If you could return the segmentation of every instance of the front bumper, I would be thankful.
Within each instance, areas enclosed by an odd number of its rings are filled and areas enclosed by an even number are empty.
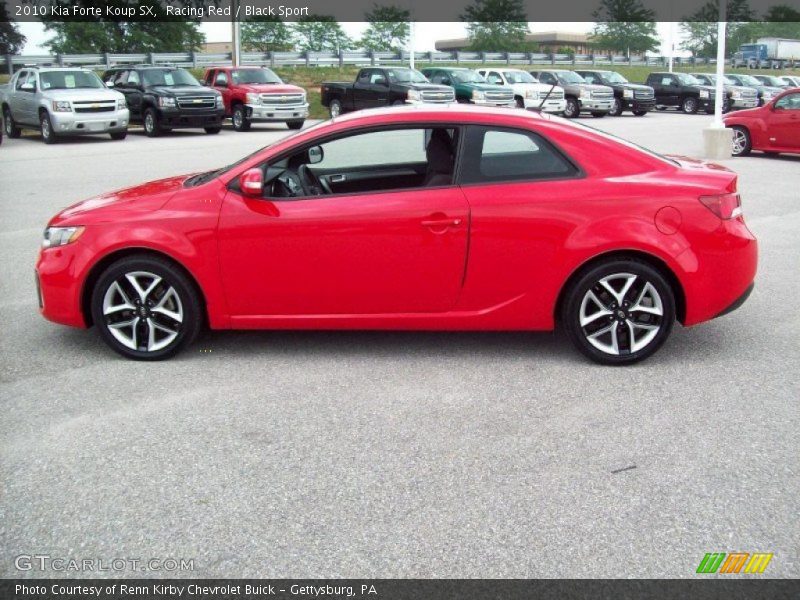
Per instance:
[[[553,113],[563,113],[566,109],[566,99],[547,99],[544,103],[541,99],[525,98],[524,103],[526,109],[539,109],[544,112]]]
[[[655,98],[645,100],[633,98],[623,98],[622,100],[624,109],[637,112],[644,111],[650,111],[654,110],[656,105]]]
[[[245,104],[247,117],[250,121],[277,121],[281,122],[288,121],[306,119],[309,115],[309,103],[288,106]]]
[[[485,100],[479,101],[469,100],[470,103],[477,106],[500,107],[516,107],[516,102],[513,98],[508,101],[497,101]]]
[[[128,125],[130,116],[128,108],[114,111],[91,113],[61,112],[50,112],[50,118],[54,133],[75,135],[105,133],[125,131]]]
[[[41,249],[35,268],[35,274],[39,311],[46,319],[61,324],[83,328],[87,327],[81,309],[81,282],[87,266],[86,256],[81,241],[81,240],[60,247]]]
[[[579,98],[580,107],[582,111],[610,111],[613,106],[613,98],[609,99],[598,99],[586,98],[588,99]]]
[[[221,126],[224,115],[224,108],[209,110],[200,110],[191,112],[177,108],[163,108],[158,108],[159,124],[171,128],[197,128]]]

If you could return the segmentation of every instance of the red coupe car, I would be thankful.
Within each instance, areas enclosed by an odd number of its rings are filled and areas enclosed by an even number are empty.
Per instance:
[[[424,106],[359,112],[305,129],[220,170],[158,181],[87,200],[62,211],[49,222],[36,268],[42,314],[52,321],[78,327],[96,326],[104,340],[117,352],[134,359],[165,359],[190,342],[202,327],[230,329],[545,330],[561,323],[578,349],[592,359],[607,364],[631,363],[653,354],[666,340],[676,319],[688,327],[738,308],[751,292],[756,271],[757,243],[742,218],[736,175],[723,167],[690,159],[660,156],[608,135],[557,117],[482,107]]]
[[[726,126],[733,129],[733,140],[732,155],[737,156],[745,156],[753,150],[762,151],[768,154],[789,153],[800,153],[800,87],[782,93],[761,107],[740,111],[726,115],[723,119]]]

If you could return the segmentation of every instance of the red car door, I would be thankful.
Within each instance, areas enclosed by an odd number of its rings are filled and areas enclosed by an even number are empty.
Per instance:
[[[768,126],[767,136],[770,145],[779,148],[800,149],[800,92],[788,94],[779,98],[767,115]]]
[[[232,316],[285,315],[324,315],[441,312],[451,309],[458,299],[465,267],[468,230],[468,209],[463,193],[455,187],[291,200],[251,199],[230,190],[224,201],[218,233],[222,276]]]

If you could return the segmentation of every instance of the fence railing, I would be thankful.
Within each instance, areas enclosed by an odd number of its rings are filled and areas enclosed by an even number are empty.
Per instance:
[[[132,64],[170,65],[182,67],[200,68],[211,65],[230,65],[232,61],[231,53],[176,52],[169,53],[115,54],[111,53],[91,54],[21,55],[5,55],[6,71],[11,74],[22,66],[76,66],[99,69]],[[461,51],[445,52],[415,52],[415,61],[428,64],[443,63],[469,64],[544,65],[587,65],[648,66],[661,67],[667,64],[667,57],[635,56],[630,57],[596,54],[562,54],[519,52],[475,52]],[[342,51],[338,52],[242,52],[241,63],[246,65],[279,66],[346,66],[388,65],[406,63],[411,55],[407,52],[385,52]],[[672,59],[676,65],[716,65],[716,59],[700,57]]]

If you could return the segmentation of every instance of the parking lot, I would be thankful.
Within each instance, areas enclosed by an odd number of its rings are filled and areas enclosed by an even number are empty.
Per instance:
[[[690,330],[677,327],[666,346],[648,362],[627,368],[600,367],[584,360],[559,333],[213,332],[169,362],[130,362],[111,352],[93,331],[74,330],[45,321],[37,312],[33,268],[44,225],[59,208],[102,192],[174,174],[220,167],[290,132],[283,125],[257,125],[248,133],[179,132],[154,140],[134,131],[124,142],[85,138],[45,146],[37,136],[4,141],[0,149],[0,293],[0,479],[0,577],[87,575],[15,570],[14,558],[24,553],[70,558],[193,558],[194,570],[169,576],[336,577],[692,577],[705,552],[774,552],[765,576],[800,577],[800,371],[800,157],[752,156],[723,162],[738,172],[746,220],[760,242],[761,257],[755,291],[741,310]],[[656,112],[641,118],[581,118],[584,122],[661,152],[699,156],[709,117]]]

